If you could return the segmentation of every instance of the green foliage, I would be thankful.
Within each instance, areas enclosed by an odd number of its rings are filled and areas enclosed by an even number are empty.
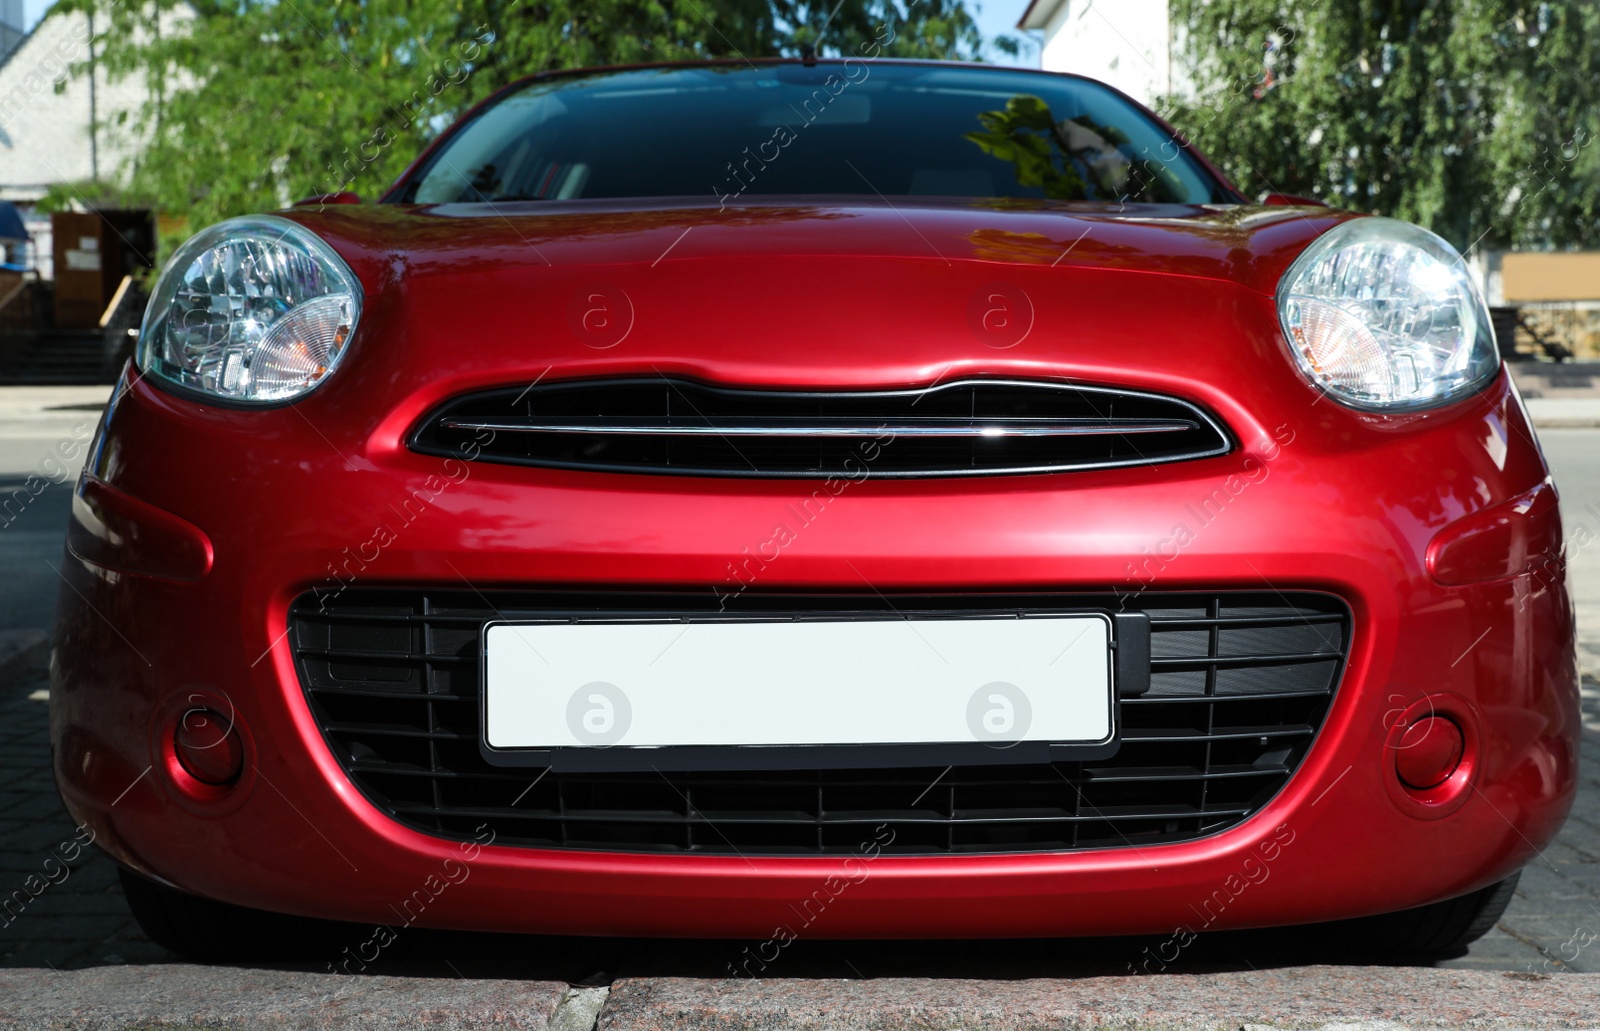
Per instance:
[[[1592,146],[1600,129],[1600,6],[1588,0],[1536,3],[1502,0],[1172,0],[1174,24],[1181,26],[1181,64],[1200,87],[1197,97],[1167,98],[1162,111],[1250,195],[1273,191],[1319,197],[1334,205],[1411,220],[1429,227],[1464,248],[1480,240],[1488,247],[1600,247],[1600,149]]]
[[[100,62],[113,75],[147,75],[152,98],[129,124],[108,127],[136,139],[138,157],[126,171],[132,189],[152,195],[164,213],[185,216],[192,230],[231,215],[276,208],[301,197],[348,189],[370,198],[380,194],[444,125],[495,89],[525,75],[563,68],[687,59],[856,52],[887,23],[895,32],[883,55],[974,58],[982,40],[960,0],[380,0],[187,0],[196,17],[175,27],[170,13],[186,0],[60,0],[53,11],[95,11]]]
[[[1154,160],[1128,158],[1118,149],[1130,143],[1125,133],[1115,126],[1103,125],[1086,116],[1057,120],[1044,99],[1027,94],[1009,98],[1003,110],[983,112],[977,116],[983,129],[963,135],[996,159],[1011,163],[1018,184],[1040,188],[1047,198],[1072,201],[1087,199],[1160,202],[1170,198],[1171,173]]]
[[[35,205],[37,213],[46,214],[87,208],[98,210],[150,207],[153,199],[146,195],[132,193],[119,184],[92,180],[84,180],[77,182],[56,183],[48,187],[45,194]]]
[[[1076,199],[1085,195],[1085,183],[1067,157],[1053,117],[1046,103],[1036,96],[1020,95],[1009,99],[1004,110],[985,112],[979,115],[982,131],[967,133],[966,137],[992,156],[1014,165],[1014,174],[1019,184],[1042,188],[1047,198]]]

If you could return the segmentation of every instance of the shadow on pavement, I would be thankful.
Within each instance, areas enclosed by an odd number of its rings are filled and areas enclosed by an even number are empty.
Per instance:
[[[617,940],[408,931],[373,963],[361,963],[356,946],[370,937],[370,928],[351,928],[349,953],[340,953],[333,969],[359,973],[403,976],[540,979],[599,986],[624,977],[759,978],[926,978],[1014,980],[1048,978],[1254,970],[1310,964],[1428,966],[1432,961],[1385,958],[1378,942],[1365,952],[1329,944],[1316,929],[1205,934],[1176,952],[1166,937],[1004,940],[908,941],[795,941],[780,950],[769,944],[744,941],[621,939]],[[328,972],[327,960],[312,966],[288,963],[287,968]]]

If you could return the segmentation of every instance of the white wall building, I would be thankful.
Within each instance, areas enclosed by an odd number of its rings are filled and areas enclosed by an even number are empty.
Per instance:
[[[1166,0],[1032,0],[1018,23],[1018,28],[1043,32],[1041,66],[1044,70],[1082,74],[1105,82],[1148,105],[1160,95],[1183,90],[1186,84],[1174,67],[1173,27]]]
[[[74,14],[45,17],[0,64],[0,198],[22,202],[37,200],[51,184],[112,178],[128,154],[125,146],[118,145],[105,130],[91,131],[92,125],[110,123],[120,112],[137,112],[147,95],[142,81],[132,77],[113,83],[100,67],[91,75],[71,76],[71,68],[90,59],[91,23],[86,15]]]
[[[121,180],[136,149],[132,128],[149,93],[140,75],[112,80],[101,66],[88,73],[72,74],[103,47],[104,18],[98,27],[83,13],[46,16],[7,54],[0,48],[0,199],[17,202],[32,237],[31,262],[47,278],[51,275],[49,219],[32,215],[30,208],[55,184]],[[161,32],[173,32],[193,15],[182,9],[162,15]],[[0,0],[0,22],[14,12],[20,23],[21,0]],[[114,130],[107,129],[125,117],[126,124]]]

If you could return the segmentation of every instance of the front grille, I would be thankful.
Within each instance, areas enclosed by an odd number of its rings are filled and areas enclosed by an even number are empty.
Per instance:
[[[1215,419],[1187,401],[1136,392],[1038,381],[975,380],[900,391],[809,392],[737,390],[657,377],[645,380],[578,381],[479,393],[453,400],[424,418],[410,438],[413,450],[497,462],[582,470],[729,477],[798,478],[933,477],[1035,473],[1173,462],[1225,454],[1232,444]]]
[[[1351,616],[1341,601],[1324,594],[1141,594],[1136,604],[1152,618],[1150,691],[1121,701],[1121,747],[1112,759],[1029,765],[676,773],[580,773],[490,766],[479,754],[479,633],[487,619],[680,615],[717,611],[711,593],[645,595],[349,590],[330,600],[303,595],[290,610],[290,638],[310,707],[332,751],[357,787],[377,806],[405,825],[443,837],[466,838],[486,823],[502,845],[644,852],[821,854],[848,852],[893,833],[887,851],[901,853],[1035,852],[1146,845],[1192,839],[1234,826],[1279,792],[1303,759],[1327,713],[1347,655]],[[891,611],[1036,611],[1042,608],[1117,608],[1116,597],[1078,596],[895,597]],[[886,598],[744,595],[744,612],[890,611]]]

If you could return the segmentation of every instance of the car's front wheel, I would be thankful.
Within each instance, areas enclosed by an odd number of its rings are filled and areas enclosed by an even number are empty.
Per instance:
[[[144,933],[155,943],[194,961],[210,963],[273,959],[324,959],[337,965],[339,943],[356,940],[350,934],[353,925],[261,911],[207,899],[171,888],[121,867],[121,886],[134,916]]]

